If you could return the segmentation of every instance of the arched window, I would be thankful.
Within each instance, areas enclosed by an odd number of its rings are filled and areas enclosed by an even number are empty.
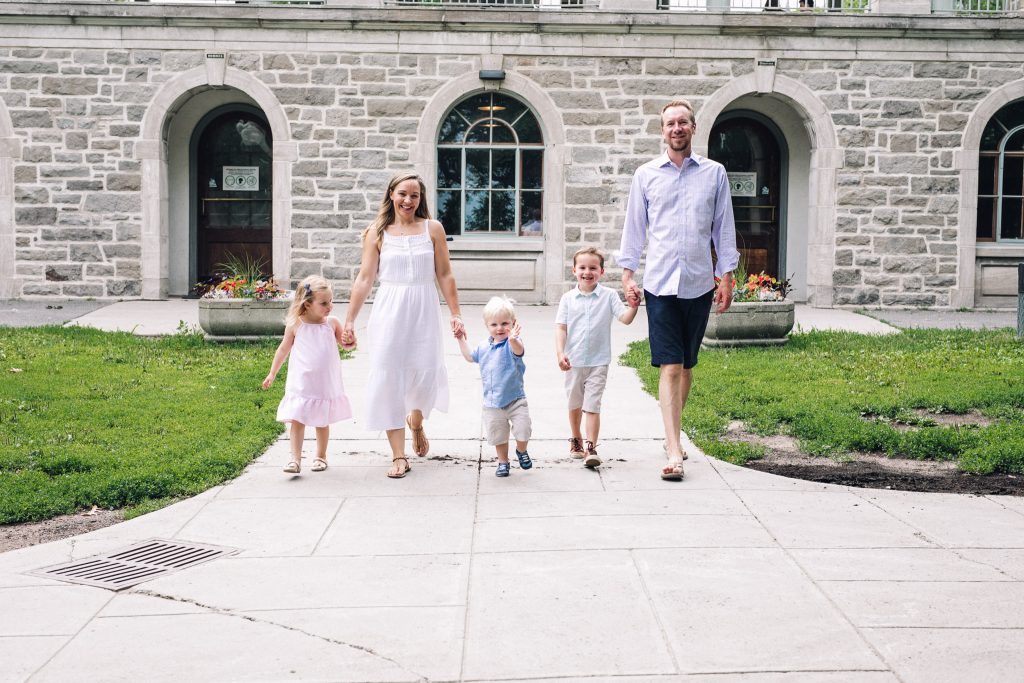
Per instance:
[[[983,133],[979,157],[979,180],[977,226],[977,241],[1011,241],[1024,239],[1024,100],[1019,100],[1003,107],[990,120]]]
[[[457,103],[443,119],[437,141],[437,217],[450,235],[470,234],[538,236],[542,234],[543,168],[543,137],[536,117],[525,104],[507,94],[487,92],[471,96]]]

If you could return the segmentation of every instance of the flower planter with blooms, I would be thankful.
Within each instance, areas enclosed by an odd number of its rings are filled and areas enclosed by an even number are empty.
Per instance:
[[[733,303],[725,313],[719,314],[712,310],[702,345],[709,347],[729,347],[783,345],[788,341],[788,335],[794,326],[795,304],[784,299],[790,288],[789,280],[779,280],[764,273],[747,275],[742,268],[738,270],[733,290]],[[720,283],[716,277],[716,286]]]
[[[228,263],[222,265],[228,272],[197,283],[195,291],[201,294],[199,301],[199,324],[209,338],[223,340],[265,336],[283,335],[285,315],[291,302],[291,292],[280,288],[273,277],[263,277],[259,274],[263,264],[249,260],[229,259]]]

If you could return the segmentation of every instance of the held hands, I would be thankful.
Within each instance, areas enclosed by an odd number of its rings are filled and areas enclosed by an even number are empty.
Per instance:
[[[355,335],[353,323],[346,321],[343,325],[341,340],[342,349],[351,350],[355,348],[357,344],[357,340]]]
[[[460,315],[452,315],[450,322],[453,334],[456,339],[466,338],[466,334],[464,325]]]
[[[626,303],[629,307],[634,308],[638,308],[640,304],[641,300],[641,296],[638,288],[635,288],[626,293]]]
[[[569,371],[571,368],[571,364],[569,358],[564,354],[558,354],[558,362],[559,368],[563,371]]]

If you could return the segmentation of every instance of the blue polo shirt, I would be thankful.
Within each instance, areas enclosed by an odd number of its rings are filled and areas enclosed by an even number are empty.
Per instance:
[[[487,341],[481,343],[470,353],[473,360],[480,365],[480,369],[483,388],[483,401],[485,407],[496,408],[504,408],[516,400],[525,398],[524,378],[525,366],[522,356],[517,356],[512,350],[507,339],[495,344],[490,336]]]

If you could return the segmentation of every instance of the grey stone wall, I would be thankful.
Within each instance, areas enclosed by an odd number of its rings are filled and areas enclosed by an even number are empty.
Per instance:
[[[949,306],[949,289],[957,284],[959,175],[952,162],[966,121],[977,102],[1003,83],[1024,77],[1020,61],[827,60],[779,58],[777,71],[808,86],[830,112],[845,162],[836,179],[834,304]],[[0,48],[0,92],[22,146],[15,168],[16,275],[23,283],[21,294],[78,297],[135,297],[140,295],[141,167],[133,152],[142,119],[161,83],[203,62],[203,50],[111,49],[48,49]],[[292,277],[319,272],[346,290],[359,266],[359,231],[371,220],[390,174],[410,167],[416,139],[420,116],[433,94],[452,78],[478,68],[476,56],[292,51],[230,52],[229,67],[250,72],[269,86],[286,111],[299,157],[292,167]],[[698,107],[733,78],[752,72],[751,58],[665,58],[506,56],[504,67],[532,80],[547,92],[559,110],[570,162],[565,169],[565,257],[584,243],[616,248],[631,174],[638,165],[660,153],[657,113],[668,99],[684,95]]]

